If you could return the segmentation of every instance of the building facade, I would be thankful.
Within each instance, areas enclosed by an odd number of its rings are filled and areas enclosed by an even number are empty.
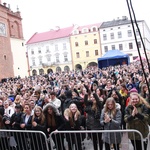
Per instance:
[[[67,72],[70,70],[72,70],[72,59],[70,43],[70,36],[73,29],[73,26],[69,27],[60,29],[58,26],[57,29],[46,32],[40,33],[36,33],[28,40],[26,44],[27,46],[27,50],[29,63],[30,69],[30,75],[46,74],[52,72],[59,72],[63,71]]]
[[[13,77],[17,77],[19,76],[24,77],[28,75],[27,61],[26,56],[26,50],[24,46],[23,32],[22,29],[22,19],[19,10],[16,11],[18,12],[13,12],[10,8],[10,6],[5,3],[1,4],[0,2],[0,58],[1,56],[0,63],[0,79]]]
[[[104,55],[108,50],[112,50],[117,49],[129,55],[130,56],[130,60],[131,62],[139,56],[137,48],[131,22],[126,16],[123,16],[120,20],[118,17],[118,19],[106,22],[102,22],[104,23],[100,26],[100,37],[101,41],[102,55]],[[140,30],[141,34],[145,47],[147,53],[149,56],[150,48],[150,31],[145,21],[143,20],[139,21],[137,21],[138,27]],[[144,56],[144,52],[142,42],[140,39],[140,36],[136,26],[135,29],[135,31],[138,43],[138,45],[141,55]]]
[[[100,40],[99,30],[98,30],[101,23],[97,23],[99,24],[95,24],[84,26],[75,26],[74,30],[73,30],[71,38],[70,37],[71,44],[73,67],[74,70],[79,69],[84,69],[90,66],[97,66],[97,58],[101,57],[101,53]]]

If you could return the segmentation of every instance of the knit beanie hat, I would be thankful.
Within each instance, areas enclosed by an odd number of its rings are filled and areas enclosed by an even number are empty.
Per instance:
[[[139,93],[138,92],[136,88],[132,88],[129,92],[130,93],[135,92]]]

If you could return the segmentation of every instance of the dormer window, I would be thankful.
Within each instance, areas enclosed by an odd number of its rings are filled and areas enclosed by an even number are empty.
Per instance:
[[[75,34],[79,34],[79,31],[78,30],[74,30],[73,32],[74,36]]]
[[[91,28],[91,31],[95,32],[96,30],[97,32],[97,26],[96,28],[95,26]]]
[[[88,28],[83,28],[82,31],[82,33],[87,33],[88,32]]]

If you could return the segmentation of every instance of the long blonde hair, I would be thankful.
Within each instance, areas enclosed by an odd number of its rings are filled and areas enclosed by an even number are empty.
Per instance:
[[[107,99],[104,106],[104,113],[106,113],[110,114],[110,117],[113,118],[115,117],[116,113],[116,103],[113,97],[111,97]],[[112,102],[113,106],[112,110],[111,111],[108,107],[108,103],[111,102]]]
[[[44,115],[41,107],[40,106],[36,106],[34,109],[34,113],[32,118],[32,122],[33,122],[36,116],[35,112],[37,111],[35,110],[40,110],[41,113],[39,117],[40,121],[40,124],[44,124],[45,120],[45,116]]]
[[[135,95],[139,98],[139,104],[143,104],[148,108],[150,108],[150,104],[141,96],[137,93],[136,92],[132,92],[130,95],[130,98],[129,105],[131,105],[131,98],[134,94]]]
[[[70,107],[72,106],[70,105],[69,108],[65,109],[65,111],[64,111],[64,116],[68,116],[69,120],[71,126],[74,126],[74,115],[76,115],[78,119],[81,114],[80,114],[80,111],[77,109],[77,111],[75,112],[75,114],[74,114],[71,112]],[[72,104],[74,104],[73,102]],[[75,105],[76,105],[76,104]],[[76,106],[77,107],[77,106]]]

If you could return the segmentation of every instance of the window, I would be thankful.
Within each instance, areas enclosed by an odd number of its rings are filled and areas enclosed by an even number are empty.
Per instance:
[[[119,44],[119,50],[123,50],[123,45],[121,44]]]
[[[95,56],[99,55],[98,54],[98,50],[95,50]]]
[[[49,50],[49,46],[46,46],[46,53],[47,53],[51,52]]]
[[[89,57],[89,51],[86,51],[86,57]]]
[[[118,33],[118,38],[122,38],[122,32],[120,30]]]
[[[105,34],[103,34],[103,39],[104,41],[107,40],[107,35]]]
[[[86,39],[85,44],[86,45],[88,45],[88,41]]]
[[[59,57],[59,55],[56,55],[56,62],[60,62]]]
[[[42,57],[39,57],[39,65],[42,65]]]
[[[36,64],[35,63],[35,59],[32,59],[32,65],[35,66]]]
[[[139,36],[139,32],[140,31],[136,30],[136,36]]]
[[[41,48],[39,46],[38,51],[38,53],[41,54]]]
[[[115,50],[115,45],[110,46],[112,47],[112,50]]]
[[[94,39],[94,44],[97,44],[97,39]]]
[[[114,33],[110,33],[110,38],[113,39],[114,39]]]
[[[84,33],[88,32],[88,28],[84,28],[83,30],[82,28],[82,33]]]
[[[133,49],[133,44],[131,43],[129,43],[129,49]]]
[[[66,50],[67,49],[66,44],[67,43],[63,43],[63,50]]]
[[[106,52],[108,51],[108,46],[104,46],[105,53]]]
[[[34,55],[34,50],[31,50],[31,54]]]
[[[96,31],[96,27],[93,27],[93,31]]]
[[[67,54],[68,53],[64,54],[64,61],[67,62],[68,60]]]
[[[75,42],[75,46],[78,47],[79,46],[78,42]]]
[[[138,45],[138,47],[141,48],[141,42],[139,40]]]
[[[51,61],[51,56],[49,55],[47,55],[46,58],[48,62]]]
[[[80,56],[79,52],[76,52],[76,58],[80,58]]]
[[[75,29],[74,34],[78,34],[79,33],[77,29],[76,31]]]
[[[56,43],[55,47],[55,51],[58,51],[58,45]]]
[[[132,37],[132,31],[130,30],[128,30],[128,37]]]

